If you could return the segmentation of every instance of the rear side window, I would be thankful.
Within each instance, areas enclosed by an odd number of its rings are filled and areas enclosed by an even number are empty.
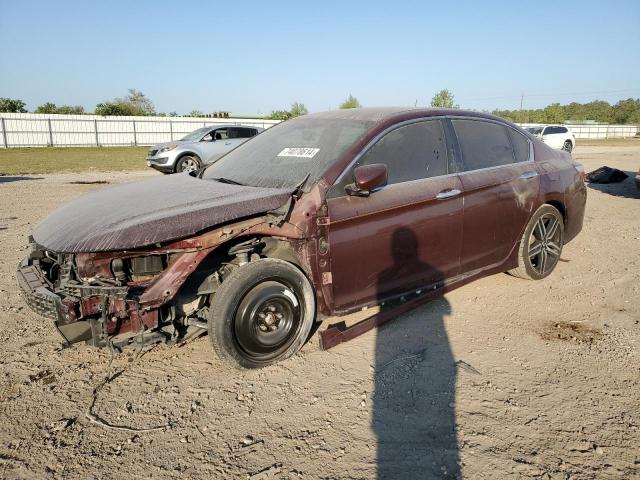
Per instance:
[[[530,152],[530,146],[529,142],[525,137],[525,136],[510,128],[508,130],[509,135],[510,135],[515,154],[516,160],[518,162],[525,162],[529,160]]]
[[[438,119],[410,124],[396,129],[387,134],[365,153],[357,165],[364,165],[381,163],[386,165],[388,170],[388,183],[391,184],[404,182],[447,174],[447,149],[444,131],[442,124]]]
[[[256,131],[254,129],[246,128],[230,128],[229,131],[229,138],[249,138],[253,136],[254,136]]]
[[[451,120],[462,152],[465,171],[474,170],[510,164],[515,162],[514,154],[506,127],[500,124],[474,120]]]

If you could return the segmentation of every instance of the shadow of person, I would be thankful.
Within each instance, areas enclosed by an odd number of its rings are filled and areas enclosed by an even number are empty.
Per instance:
[[[444,325],[444,317],[452,311],[447,299],[441,298],[412,311],[382,327],[377,333],[375,359],[375,375],[373,399],[372,427],[377,437],[377,470],[379,479],[454,479],[460,476],[459,459],[455,421],[455,399],[456,367]],[[418,277],[427,278],[426,284],[435,284],[445,280],[440,272],[420,260],[418,239],[409,228],[398,228],[392,235],[392,251],[393,265],[381,272],[378,279],[378,299],[384,309],[391,309],[400,302],[386,301],[391,295],[399,293],[403,281],[418,287]]]

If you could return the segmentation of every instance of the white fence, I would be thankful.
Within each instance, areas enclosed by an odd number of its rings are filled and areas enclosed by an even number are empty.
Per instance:
[[[21,113],[0,113],[0,147],[89,146],[143,146],[175,140],[198,128],[220,124],[233,124],[268,128],[280,122],[278,120],[221,118],[171,117],[112,116],[39,114]]]
[[[608,125],[586,124],[563,124],[575,135],[576,139],[595,139],[618,138],[626,138],[636,136],[640,131],[640,126],[634,125]],[[544,126],[543,124],[517,124],[523,128],[530,127]]]
[[[21,113],[0,113],[0,147],[89,146],[145,146],[178,139],[197,128],[219,124],[231,124],[253,126],[267,128],[280,122],[276,120],[224,118],[166,117],[105,117],[93,115],[60,115]],[[568,124],[567,126],[578,139],[620,138],[636,136],[639,132],[640,126],[630,125],[608,125]],[[521,124],[521,126],[539,126],[539,124]]]

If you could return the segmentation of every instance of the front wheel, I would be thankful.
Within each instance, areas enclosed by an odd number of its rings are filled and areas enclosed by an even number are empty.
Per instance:
[[[548,204],[543,204],[532,216],[525,230],[519,246],[518,259],[518,267],[509,271],[511,275],[526,279],[537,280],[547,277],[554,269],[560,258],[562,250],[564,237],[564,226],[562,214],[554,207]]]
[[[573,148],[573,145],[571,141],[568,140],[564,142],[562,149],[563,150],[569,153],[571,153]]]
[[[235,268],[226,277],[214,295],[211,305],[209,320],[209,336],[214,350],[223,361],[237,368],[259,368],[273,364],[291,356],[301,348],[307,339],[315,319],[316,309],[314,291],[309,281],[302,271],[290,263],[276,259],[260,259]]]
[[[186,155],[181,157],[178,162],[176,166],[176,173],[187,172],[191,172],[195,171],[199,169],[201,165],[200,159],[194,155]]]

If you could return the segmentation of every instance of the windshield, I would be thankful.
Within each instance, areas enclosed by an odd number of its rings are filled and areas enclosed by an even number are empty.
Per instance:
[[[198,141],[212,128],[208,127],[204,127],[199,129],[198,129],[188,134],[179,140],[186,141]]]
[[[543,127],[529,127],[525,129],[525,130],[534,135],[538,135],[542,133],[542,131]]]
[[[221,179],[246,185],[272,188],[294,188],[310,175],[306,185],[311,185],[375,123],[357,120],[307,117],[303,116],[282,123],[272,127],[231,151],[207,168],[203,175],[205,179]]]

